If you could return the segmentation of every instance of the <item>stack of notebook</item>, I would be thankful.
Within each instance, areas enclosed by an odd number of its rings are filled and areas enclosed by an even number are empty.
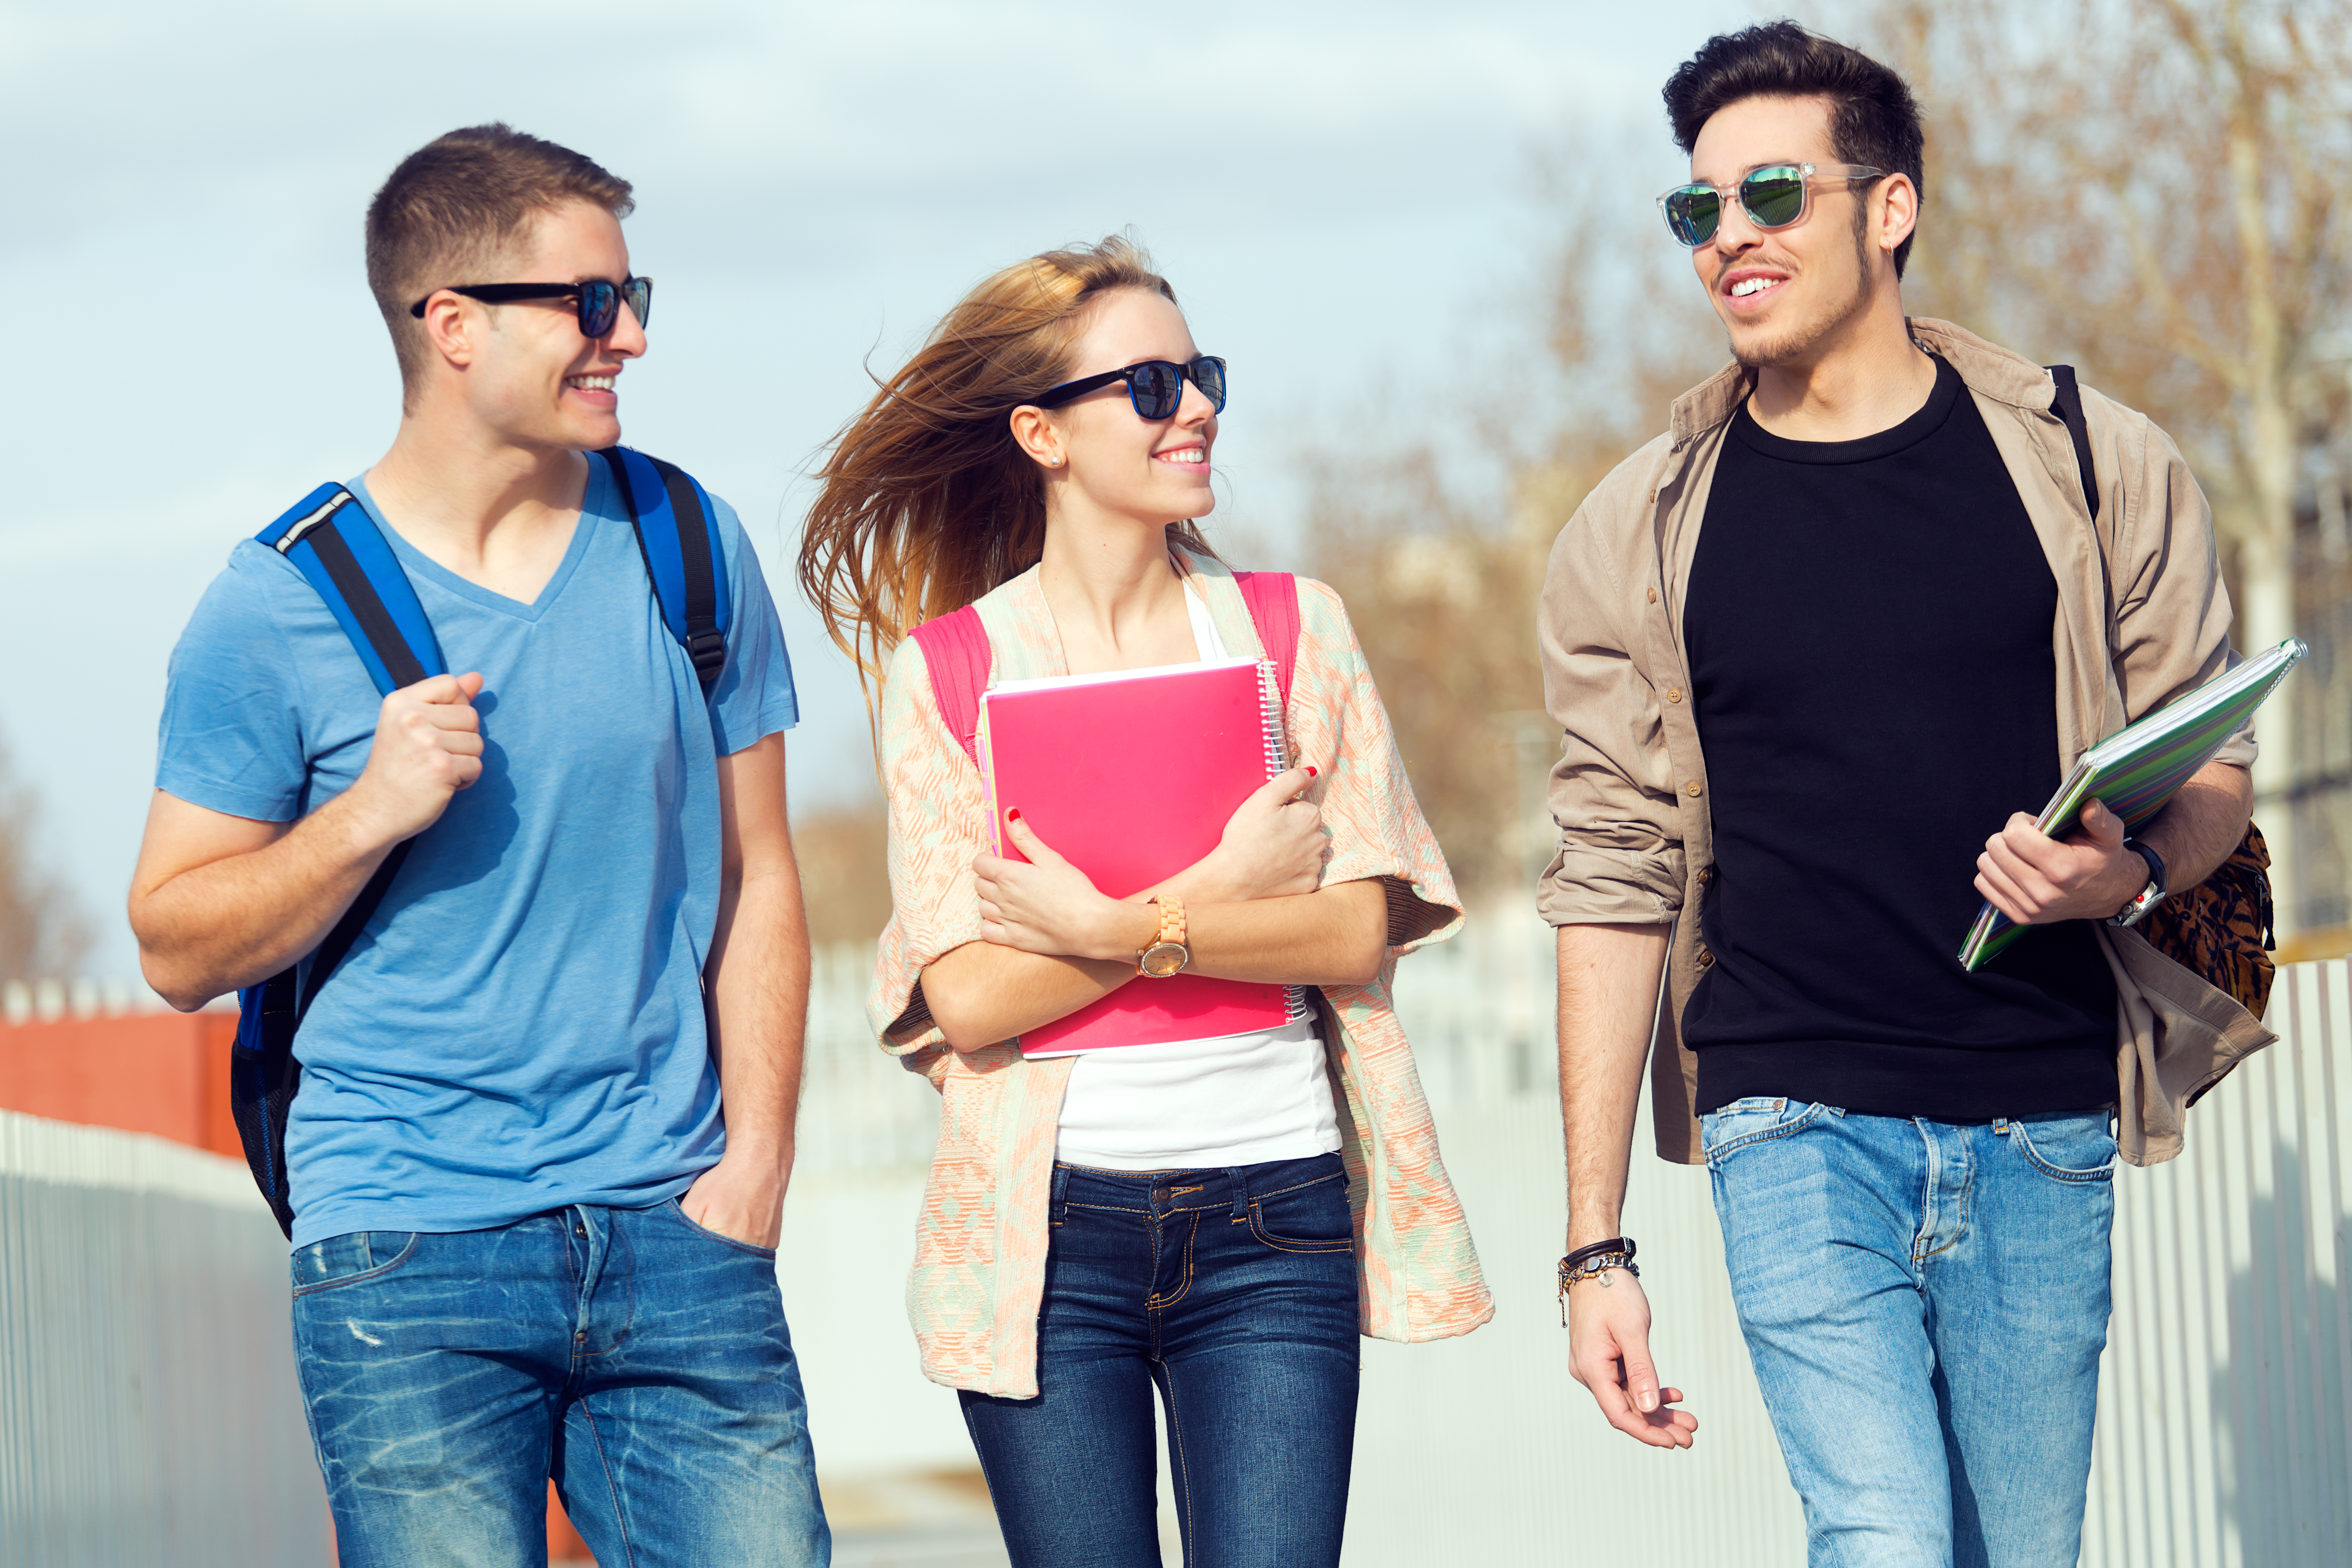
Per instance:
[[[2035,824],[2047,837],[2061,837],[2074,828],[2082,804],[2095,797],[2133,829],[2152,817],[2254,712],[2308,649],[2301,640],[2291,637],[2085,751]],[[2023,931],[1988,902],[1982,905],[1958,955],[1965,968],[1972,972],[2016,940]]]

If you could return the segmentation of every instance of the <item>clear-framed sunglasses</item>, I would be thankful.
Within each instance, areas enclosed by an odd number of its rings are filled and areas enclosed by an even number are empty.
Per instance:
[[[1882,177],[1885,172],[1874,166],[1801,163],[1773,163],[1749,169],[1732,185],[1718,186],[1697,183],[1674,188],[1656,198],[1671,232],[1684,246],[1696,248],[1711,241],[1718,229],[1724,201],[1736,195],[1749,221],[1761,231],[1787,228],[1801,221],[1809,210],[1811,185],[1815,181],[1863,182]]]

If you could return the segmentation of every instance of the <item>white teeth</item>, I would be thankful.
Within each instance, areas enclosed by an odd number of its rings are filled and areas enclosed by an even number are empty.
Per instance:
[[[1763,278],[1748,278],[1737,282],[1729,291],[1732,297],[1742,298],[1751,295],[1777,283],[1780,279]]]
[[[614,376],[578,376],[568,378],[568,384],[579,389],[611,391],[614,385]]]
[[[1205,452],[1197,447],[1162,454],[1165,460],[1188,464],[1199,464],[1206,461]]]

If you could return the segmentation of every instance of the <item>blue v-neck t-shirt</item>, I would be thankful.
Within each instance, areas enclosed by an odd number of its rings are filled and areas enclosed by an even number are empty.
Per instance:
[[[724,1151],[718,1079],[708,1048],[700,973],[711,942],[721,877],[716,761],[794,724],[795,692],[774,605],[732,510],[713,499],[733,602],[725,673],[707,702],[689,658],[664,626],[631,525],[602,464],[594,464],[568,553],[534,604],[519,603],[470,583],[425,558],[387,526],[361,479],[351,482],[409,575],[453,672],[482,672],[483,772],[415,842],[387,896],[309,1012],[294,1046],[303,1074],[286,1134],[296,1246],[358,1230],[448,1232],[497,1226],[569,1204],[646,1206],[677,1195]],[[247,540],[207,590],[173,652],[160,734],[157,786],[208,810],[276,823],[301,817],[354,784],[369,754],[382,701],[343,632],[310,583],[275,551]]]

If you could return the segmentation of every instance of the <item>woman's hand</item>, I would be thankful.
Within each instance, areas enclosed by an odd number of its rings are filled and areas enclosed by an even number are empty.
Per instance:
[[[1193,903],[1244,902],[1263,898],[1312,893],[1318,886],[1326,842],[1318,805],[1299,797],[1317,774],[1312,767],[1300,766],[1276,776],[1238,806],[1225,826],[1217,849],[1168,884]]]
[[[1030,952],[1066,957],[1129,960],[1153,939],[1159,928],[1157,912],[1139,904],[1116,900],[1099,892],[1086,875],[1045,844],[1013,808],[1005,814],[1007,839],[1027,858],[1027,863],[982,852],[974,858],[984,941]]]

